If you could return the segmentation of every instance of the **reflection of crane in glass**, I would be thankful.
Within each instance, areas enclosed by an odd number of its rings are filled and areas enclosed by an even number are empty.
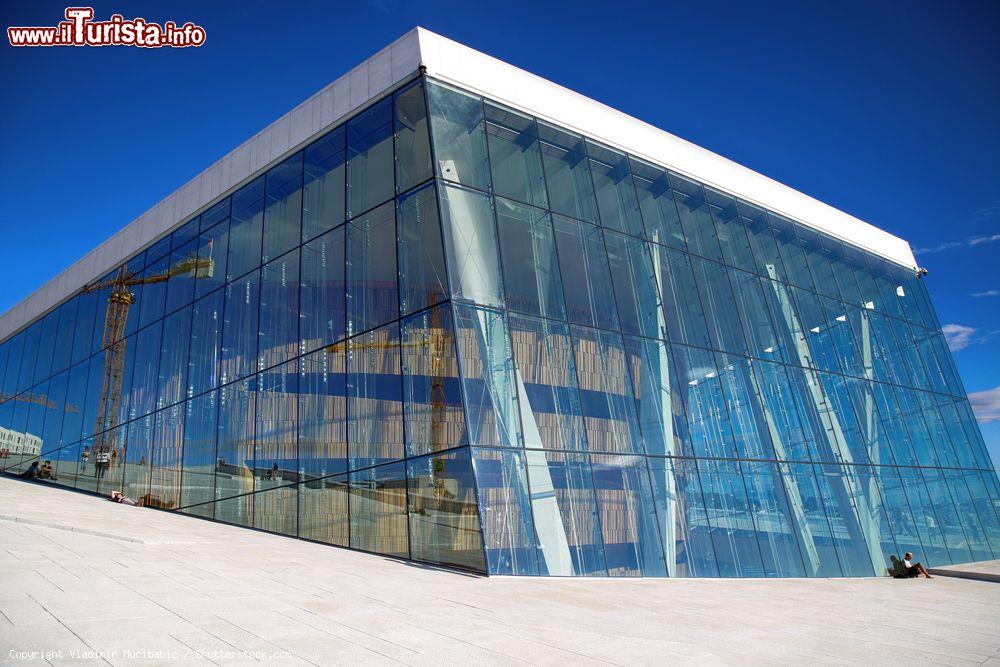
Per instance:
[[[85,286],[81,293],[85,294],[97,291],[110,290],[104,324],[102,344],[106,352],[104,364],[102,385],[94,431],[95,435],[94,451],[104,446],[113,449],[115,434],[110,434],[109,441],[104,441],[103,431],[108,427],[109,416],[112,422],[118,413],[121,397],[126,348],[125,333],[127,318],[135,297],[131,290],[135,286],[159,283],[187,273],[193,279],[211,277],[214,271],[214,262],[210,251],[208,257],[200,258],[194,253],[179,261],[162,273],[144,276],[137,271],[130,272],[124,264],[112,278]]]
[[[431,411],[429,442],[431,451],[438,451],[449,448],[448,436],[445,432],[447,400],[445,391],[446,357],[451,339],[451,332],[442,328],[441,317],[441,307],[430,310],[428,325],[420,337],[398,343],[394,341],[364,341],[365,335],[329,345],[324,349],[330,353],[362,353],[369,350],[374,351],[388,350],[395,351],[398,347],[404,350],[411,349],[426,350],[428,366],[427,370],[431,385],[430,399]],[[433,467],[434,481],[434,493],[437,498],[449,497],[444,484],[444,459],[436,459]]]
[[[13,397],[4,392],[0,392],[0,403],[5,402],[12,398],[16,401],[40,405],[48,409],[53,410],[61,407],[49,399],[46,394],[40,394],[32,392],[25,392]],[[67,404],[64,409],[65,412],[75,413],[79,413],[79,408],[72,404]]]

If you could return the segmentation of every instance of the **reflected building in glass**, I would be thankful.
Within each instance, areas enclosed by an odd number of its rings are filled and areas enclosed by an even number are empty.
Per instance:
[[[505,575],[695,577],[824,577],[884,575],[891,555],[907,552],[931,566],[1000,557],[1000,487],[920,273],[906,242],[727,160],[558,86],[417,28],[259,133],[0,318],[0,461],[10,474],[50,460],[52,483],[101,494],[120,489],[147,506],[384,555]]]

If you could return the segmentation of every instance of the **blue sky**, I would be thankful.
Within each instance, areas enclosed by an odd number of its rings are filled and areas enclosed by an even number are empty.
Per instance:
[[[338,4],[330,1],[258,2],[95,2],[98,20],[116,12],[153,21],[194,21],[208,31],[205,47],[183,50],[119,48],[15,49],[0,45],[0,77],[5,93],[0,110],[0,197],[3,201],[0,234],[5,241],[0,310],[4,310],[278,116],[415,25],[421,25],[576,90],[737,161],[911,241],[921,265],[929,269],[929,287],[996,463],[1000,456],[1000,144],[1000,5],[994,2],[842,3],[641,3],[451,2],[379,0]],[[4,25],[55,25],[65,4],[26,0],[5,2]]]

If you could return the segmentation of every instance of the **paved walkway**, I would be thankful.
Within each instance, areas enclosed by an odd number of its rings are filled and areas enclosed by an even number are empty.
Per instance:
[[[126,507],[76,493],[0,478],[0,663],[18,664],[30,656],[39,664],[174,664],[178,662],[284,664],[378,663],[433,664],[554,664],[785,663],[881,663],[1000,664],[1000,584],[941,577],[929,580],[854,579],[842,580],[618,580],[473,577],[146,509]]]

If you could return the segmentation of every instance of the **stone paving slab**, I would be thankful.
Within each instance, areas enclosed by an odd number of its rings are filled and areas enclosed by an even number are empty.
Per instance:
[[[1000,664],[1000,585],[946,577],[923,579],[622,580],[551,578],[475,577],[147,509],[129,507],[43,485],[0,478],[0,517],[17,517],[18,521],[0,519],[0,664],[47,663],[56,665],[295,664],[515,665],[664,664]],[[976,567],[1000,571],[1000,562]]]

